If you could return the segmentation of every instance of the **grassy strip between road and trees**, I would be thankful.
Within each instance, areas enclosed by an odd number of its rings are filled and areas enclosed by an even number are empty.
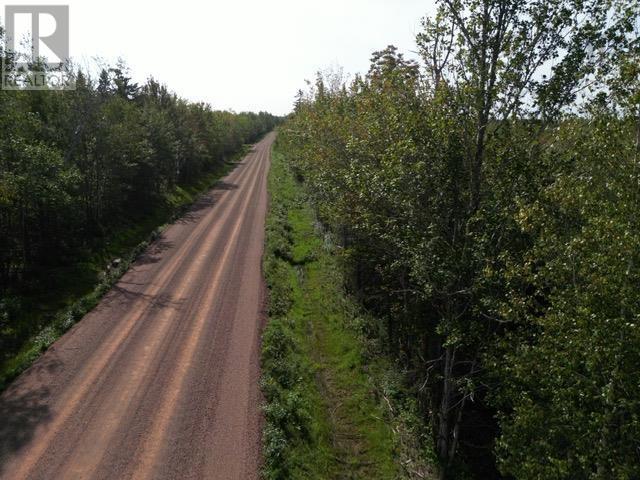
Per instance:
[[[300,185],[276,145],[269,177],[270,209],[267,220],[267,235],[264,266],[269,293],[269,320],[263,336],[262,353],[262,388],[266,398],[265,412],[266,424],[263,436],[264,458],[263,476],[267,479],[314,479],[367,478],[371,479],[432,478],[430,454],[422,448],[425,443],[412,397],[404,391],[402,376],[374,339],[364,331],[364,314],[353,300],[345,293],[342,269],[330,236],[322,231]]]
[[[135,259],[147,249],[150,244],[158,238],[169,223],[183,215],[194,202],[213,187],[221,177],[227,174],[248,151],[246,144],[233,158],[201,176],[199,180],[185,186],[177,185],[153,211],[114,230],[90,251],[78,257],[77,261],[67,268],[60,268],[51,272],[52,280],[48,290],[22,302],[30,304],[30,308],[22,307],[21,322],[30,325],[38,324],[42,326],[36,334],[24,340],[22,347],[13,354],[2,359],[0,366],[0,391],[7,387],[11,381],[27,368],[56,340],[97,305],[101,299],[127,271]]]

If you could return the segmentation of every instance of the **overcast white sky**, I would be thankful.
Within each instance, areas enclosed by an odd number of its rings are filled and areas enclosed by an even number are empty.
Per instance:
[[[138,81],[152,75],[182,96],[191,100],[209,102],[214,108],[256,111],[265,110],[282,115],[290,111],[296,91],[304,86],[304,79],[314,79],[316,71],[341,65],[347,73],[366,72],[371,52],[393,44],[405,53],[415,49],[414,35],[418,32],[421,16],[434,11],[433,0],[309,0],[147,1],[120,0],[13,1],[1,4],[70,4],[71,56],[82,63],[95,56],[112,61],[122,56]]]

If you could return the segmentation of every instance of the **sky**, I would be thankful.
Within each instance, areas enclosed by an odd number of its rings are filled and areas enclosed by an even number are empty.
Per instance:
[[[250,0],[206,1],[184,0],[176,1],[70,0],[70,55],[80,65],[94,65],[96,58],[111,63],[120,57],[125,60],[136,80],[142,82],[151,75],[182,97],[195,101],[207,102],[217,109],[231,109],[237,111],[266,111],[281,115],[290,112],[297,89],[304,88],[306,79],[313,80],[317,71],[341,67],[348,73],[366,72],[372,52],[393,44],[410,57],[415,48],[415,36],[419,31],[421,18],[434,11],[433,0]],[[64,0],[28,2],[13,0],[10,4],[65,4]]]

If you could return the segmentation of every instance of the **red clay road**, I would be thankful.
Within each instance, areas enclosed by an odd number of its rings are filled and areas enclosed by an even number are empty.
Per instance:
[[[0,479],[257,479],[260,463],[259,350],[264,288],[261,267],[267,199],[266,182],[274,133],[266,136],[238,166],[180,220],[168,228],[93,311],[66,334],[0,396]]]

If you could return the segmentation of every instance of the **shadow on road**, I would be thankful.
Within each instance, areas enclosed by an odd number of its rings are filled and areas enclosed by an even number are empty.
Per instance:
[[[36,429],[39,425],[48,422],[51,416],[48,401],[50,394],[49,389],[45,387],[32,388],[40,373],[53,373],[62,368],[62,364],[54,358],[42,359],[35,364],[9,387],[0,398],[0,477],[4,470],[7,457],[23,448],[33,437]]]
[[[177,222],[184,224],[193,223],[199,221],[202,217],[204,211],[210,208],[217,203],[224,192],[236,190],[240,187],[236,184],[226,182],[221,180],[217,182],[209,192],[198,199]]]
[[[135,262],[135,266],[140,266],[152,264],[156,263],[162,260],[162,253],[170,249],[174,246],[174,243],[166,240],[162,237],[152,243],[147,250],[138,257]]]

